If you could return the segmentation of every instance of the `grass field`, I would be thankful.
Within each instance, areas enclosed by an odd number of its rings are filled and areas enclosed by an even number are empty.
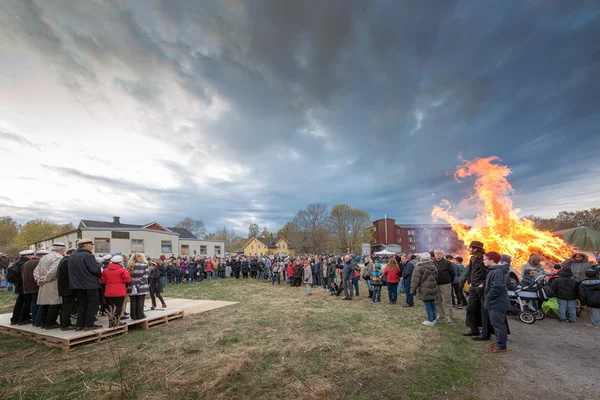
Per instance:
[[[421,326],[426,314],[420,304],[410,310],[384,303],[374,304],[366,298],[366,290],[351,303],[328,295],[320,288],[307,297],[305,287],[273,286],[263,281],[227,279],[166,288],[166,297],[236,301],[240,304],[196,315],[160,327],[136,331],[108,342],[79,347],[68,354],[27,340],[0,334],[1,352],[0,398],[7,399],[199,399],[413,399],[472,398],[473,389],[483,377],[477,373],[490,367],[493,359],[482,355],[481,347],[462,337],[464,324],[449,325],[441,324],[433,328]],[[7,313],[12,303],[12,296],[0,292],[0,309]],[[121,358],[124,386],[121,390],[118,354]]]

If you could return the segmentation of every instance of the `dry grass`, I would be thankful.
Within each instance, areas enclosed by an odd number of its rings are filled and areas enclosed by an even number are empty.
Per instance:
[[[475,356],[471,341],[461,340],[462,328],[455,326],[423,327],[424,311],[421,307],[407,309],[382,303],[373,305],[364,295],[350,303],[327,295],[320,288],[309,298],[303,288],[280,287],[257,281],[237,281],[232,279],[166,288],[166,295],[170,297],[239,301],[239,304],[187,317],[181,321],[119,337],[111,342],[84,346],[67,353],[18,338],[0,335],[5,351],[0,356],[4,371],[0,383],[0,398],[55,399],[120,399],[119,373],[110,356],[109,345],[122,353],[126,384],[131,390],[131,399],[185,399],[189,398],[232,399],[294,399],[439,398],[469,397],[476,378],[470,364],[481,365],[486,361]]]

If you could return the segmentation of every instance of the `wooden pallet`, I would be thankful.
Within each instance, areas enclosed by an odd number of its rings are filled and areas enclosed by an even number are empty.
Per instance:
[[[170,321],[183,318],[185,311],[176,309],[167,311],[162,315],[149,315],[146,319],[138,321],[126,320],[126,325],[113,328],[103,328],[98,330],[77,332],[71,331],[64,332],[59,330],[43,330],[31,327],[31,325],[23,326],[10,326],[5,323],[0,325],[0,332],[14,336],[21,337],[36,341],[45,345],[55,347],[59,347],[67,352],[77,346],[92,343],[96,343],[113,338],[113,337],[128,334],[130,329],[148,329],[149,327],[158,326],[166,324]]]

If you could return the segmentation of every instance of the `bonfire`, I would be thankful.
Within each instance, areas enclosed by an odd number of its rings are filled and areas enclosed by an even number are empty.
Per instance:
[[[512,187],[507,178],[511,171],[507,166],[498,164],[500,159],[495,156],[485,158],[477,158],[471,161],[463,160],[463,164],[457,168],[454,177],[458,182],[469,177],[475,177],[474,190],[470,197],[461,202],[461,206],[474,207],[477,213],[473,224],[467,224],[459,219],[459,213],[453,211],[449,201],[443,200],[440,206],[436,206],[432,211],[432,216],[434,220],[442,219],[448,221],[461,240],[467,245],[474,240],[483,241],[487,251],[496,251],[502,254],[510,254],[513,258],[512,265],[520,273],[521,266],[527,262],[530,256],[535,254],[542,257],[546,269],[551,269],[551,265],[558,263],[571,256],[575,249],[560,238],[547,231],[537,229],[532,221],[518,216],[519,210],[513,208],[511,197],[514,192]]]

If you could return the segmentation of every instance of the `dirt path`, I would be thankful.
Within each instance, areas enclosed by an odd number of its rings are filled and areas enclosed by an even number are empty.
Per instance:
[[[532,325],[526,325],[513,316],[509,316],[509,323],[511,331],[508,354],[488,356],[498,358],[502,370],[491,372],[498,377],[491,377],[481,384],[476,391],[475,396],[480,399],[571,399],[575,400],[600,399],[600,331],[584,325],[589,322],[589,314],[585,313],[576,324],[561,323],[556,319],[547,318]]]

